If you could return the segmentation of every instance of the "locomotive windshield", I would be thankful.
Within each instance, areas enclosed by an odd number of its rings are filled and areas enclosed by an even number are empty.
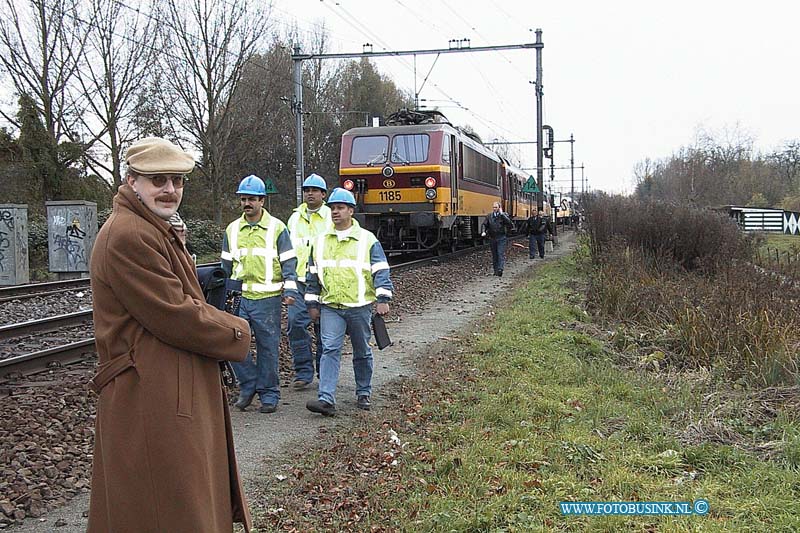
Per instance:
[[[388,152],[389,138],[386,136],[365,136],[363,137],[355,137],[352,142],[351,159],[351,164],[364,164],[369,165],[378,164],[382,164],[386,162]]]
[[[420,163],[428,160],[429,140],[428,134],[409,134],[407,135],[397,135],[393,138],[391,161],[394,163],[408,164],[409,163]]]

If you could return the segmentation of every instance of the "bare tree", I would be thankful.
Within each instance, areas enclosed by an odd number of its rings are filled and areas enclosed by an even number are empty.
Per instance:
[[[265,8],[262,3],[245,0],[192,0],[186,3],[175,0],[170,0],[166,7],[165,22],[172,41],[166,56],[167,74],[165,81],[175,99],[173,110],[177,128],[201,153],[201,167],[202,181],[211,195],[212,208],[217,222],[221,222],[223,195],[230,193],[230,187],[235,177],[227,176],[223,162],[226,154],[231,148],[231,98],[240,82],[244,67],[254,54],[259,51],[264,33],[268,28],[269,7]]]
[[[46,170],[41,177],[43,198],[58,197],[61,182],[71,164],[81,157],[78,150],[59,150],[59,144],[66,139],[72,139],[72,133],[76,126],[76,102],[70,97],[69,88],[76,75],[85,42],[85,34],[80,27],[78,11],[78,0],[3,0],[0,15],[0,64],[7,73],[16,93],[30,98],[46,132],[48,146],[44,147],[43,155],[48,161],[40,167]],[[14,114],[0,110],[3,117],[19,129],[20,123]]]
[[[769,155],[769,159],[778,167],[787,186],[793,189],[797,192],[800,192],[800,141],[796,140],[785,141],[783,148]]]
[[[88,163],[97,174],[111,175],[114,183],[121,183],[121,149],[136,134],[132,117],[142,91],[145,78],[152,69],[158,44],[154,20],[149,14],[147,2],[130,0],[124,4],[114,0],[89,0],[89,11],[86,22],[88,34],[85,59],[81,64],[80,74],[77,78],[83,93],[87,95],[86,112],[79,115],[85,130],[93,131],[93,139],[97,139],[99,146],[87,152]]]

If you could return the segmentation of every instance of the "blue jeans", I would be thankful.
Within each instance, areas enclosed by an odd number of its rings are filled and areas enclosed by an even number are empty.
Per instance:
[[[507,236],[501,236],[496,238],[492,238],[490,243],[492,255],[492,261],[493,269],[495,274],[502,273],[504,269],[505,258],[505,254],[507,243]]]
[[[262,404],[277,404],[280,398],[278,353],[281,330],[281,296],[276,296],[257,300],[242,298],[239,313],[240,317],[247,319],[256,338],[257,358],[253,362],[252,353],[241,363],[231,363],[239,383],[240,395],[247,397],[258,394]]]
[[[323,351],[320,363],[320,376],[318,392],[318,399],[335,406],[335,391],[338,383],[341,355],[345,334],[350,337],[353,350],[353,365],[356,387],[356,396],[371,395],[371,382],[373,371],[373,355],[369,342],[371,335],[370,329],[372,308],[371,304],[355,308],[337,309],[325,305],[321,305],[321,327]]]
[[[537,249],[540,258],[544,258],[545,254],[545,239],[546,235],[543,233],[538,235],[532,234],[529,237],[529,251],[531,259],[535,258],[536,253]]]
[[[288,328],[287,333],[292,354],[295,373],[295,380],[301,380],[309,383],[313,381],[315,366],[312,354],[312,340],[307,328],[312,323],[304,299],[306,284],[298,281],[299,299],[295,299],[295,303],[288,307]],[[320,327],[318,323],[313,323],[317,341],[316,346],[316,369],[319,374],[319,364],[322,351],[322,341],[320,333]]]

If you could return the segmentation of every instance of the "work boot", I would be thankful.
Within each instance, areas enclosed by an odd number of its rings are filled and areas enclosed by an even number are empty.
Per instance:
[[[277,408],[277,404],[262,404],[259,410],[260,414],[261,413],[267,414],[276,412]]]
[[[366,395],[360,395],[357,399],[357,407],[360,409],[369,411],[371,409],[370,396]]]
[[[311,382],[299,379],[298,379],[293,382],[293,389],[296,390],[302,390],[308,387],[311,383]]]
[[[252,403],[255,393],[248,395],[242,395],[241,393],[235,405],[240,411],[245,411],[248,406]]]
[[[310,411],[321,414],[325,416],[331,417],[335,415],[336,411],[335,406],[325,401],[321,400],[312,400],[307,402],[306,407]]]

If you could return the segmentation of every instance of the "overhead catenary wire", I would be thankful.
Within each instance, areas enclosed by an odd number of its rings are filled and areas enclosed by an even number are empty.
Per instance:
[[[373,32],[364,30],[367,26],[348,11],[338,2],[334,3],[349,19],[341,15],[324,0],[320,0],[324,6],[357,31],[381,45],[384,50],[390,50],[390,45]],[[458,105],[460,109],[468,113],[490,130],[503,131],[508,134],[515,135],[512,131],[491,120],[480,115],[473,110],[463,105],[433,81],[431,84],[444,96]],[[273,76],[286,80],[293,81],[289,76],[277,73],[258,63],[250,63],[254,66]],[[121,0],[112,0],[116,3],[134,12],[140,13],[137,9],[130,7]],[[401,63],[409,70],[413,72],[413,66],[408,61],[400,59]],[[307,90],[314,92],[316,89],[304,83],[301,85]],[[180,60],[184,59],[167,52],[162,52],[168,56]],[[151,13],[142,13],[152,20],[156,20]],[[196,40],[200,41],[199,37],[189,34]],[[234,52],[225,51],[229,56]]]
[[[504,131],[513,136],[515,133],[487,118],[483,117],[471,109],[460,104],[460,102],[445,91],[437,84],[432,82],[432,85],[444,96],[458,105],[464,111],[468,113],[490,130]],[[364,31],[365,25],[353,15],[348,12],[340,2],[333,2],[337,7],[348,15],[352,21],[347,20],[342,16],[339,17],[356,30],[364,34],[367,38],[375,40],[385,51],[389,51],[392,47],[381,38],[370,31]],[[413,67],[406,59],[398,58],[401,64],[413,73]],[[329,5],[331,3],[325,0],[321,0],[321,3],[334,13],[336,13],[335,9]]]
[[[514,132],[506,127],[490,119],[484,117],[452,96],[437,84],[432,82],[433,87],[439,92],[490,130],[501,132],[515,136]],[[389,45],[372,32],[363,32],[365,26],[358,19],[337,3],[338,8],[348,17],[339,17],[358,31],[370,35],[370,38],[380,43],[387,49]],[[117,37],[148,48],[164,56],[180,61],[185,61],[185,59],[168,50],[158,48],[153,44],[137,40],[128,35],[111,32]],[[258,62],[250,62],[250,65],[272,76],[291,82],[291,77],[281,72],[276,67],[266,66]],[[155,18],[152,13],[129,6],[122,0],[112,0],[118,5],[137,14],[145,16],[158,23],[164,22]],[[98,27],[94,22],[77,18],[78,22],[89,27]],[[312,92],[316,89],[303,82],[303,88]],[[200,38],[190,33],[190,38],[199,42]],[[401,61],[409,70],[414,70],[406,61]],[[228,50],[221,50],[228,55],[232,55],[236,53]],[[330,6],[323,2],[326,7],[334,11]],[[210,46],[220,51],[221,47]],[[399,2],[402,7],[408,7]],[[320,25],[316,27],[325,28]],[[262,52],[260,48],[257,53]]]
[[[420,17],[418,13],[412,10],[400,0],[395,0],[399,5],[408,11],[418,20],[424,24],[430,24],[431,26],[442,34],[446,31],[433,21]],[[497,89],[489,78],[488,79],[472,56],[468,56],[467,59],[475,68],[475,70],[492,90],[497,95],[502,93]],[[502,97],[496,100],[502,114],[507,115],[508,112],[503,104],[506,100]]]
[[[475,68],[475,72],[480,76],[491,90],[493,95],[492,101],[497,103],[500,112],[502,116],[511,116],[506,107],[508,100],[501,96],[503,92],[497,89],[491,79],[488,78],[478,64],[472,57],[468,56],[468,59]],[[436,22],[437,18],[436,16],[421,17],[416,11],[412,9],[402,0],[395,0],[395,2],[409,12],[419,21],[423,24],[432,28],[440,34],[444,35],[449,31],[453,32],[457,30],[445,30]],[[507,128],[499,125],[487,119],[480,117],[473,111],[462,108],[470,114],[478,119],[492,132],[494,137],[502,136],[501,131],[508,133],[512,136],[516,135]],[[478,31],[475,27],[448,4],[444,2],[445,7],[451,11],[481,38],[488,43],[488,39]],[[521,74],[524,81],[529,82],[529,76],[521,71],[506,55],[500,52],[500,54],[515,70]],[[440,88],[436,87],[442,92]]]

